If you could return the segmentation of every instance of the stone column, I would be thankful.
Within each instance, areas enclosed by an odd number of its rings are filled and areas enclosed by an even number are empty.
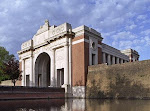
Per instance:
[[[71,55],[72,51],[72,38],[69,38],[69,83],[71,86],[71,80],[72,76],[71,78],[72,73],[71,75],[72,70],[71,72],[72,68],[71,70],[72,66],[71,68],[72,64],[71,58],[72,60],[71,56],[72,58],[72,53]]]
[[[65,56],[64,54],[65,58],[65,62],[64,71],[64,85],[68,85],[69,81],[69,76],[68,78],[69,72],[69,56],[68,45],[67,43],[64,47]]]
[[[22,86],[25,86],[25,61],[26,60],[22,59]]]
[[[119,64],[119,58],[117,56],[117,64]]]
[[[33,86],[33,57],[31,55],[30,60],[30,86]]]
[[[111,65],[110,55],[108,54],[107,58],[108,64],[109,65]]]
[[[113,56],[112,59],[112,64],[115,64],[115,56]]]
[[[50,67],[51,71],[51,77],[50,75],[51,79],[50,77],[51,83],[50,87],[51,85],[51,87],[55,87],[55,49],[52,50],[51,63]]]
[[[123,63],[123,59],[121,59],[121,65]]]
[[[106,63],[106,55],[103,51],[103,63]]]

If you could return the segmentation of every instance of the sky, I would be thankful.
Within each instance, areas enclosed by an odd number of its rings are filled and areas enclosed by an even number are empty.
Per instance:
[[[83,25],[93,28],[99,32],[100,32],[103,38],[103,43],[105,43],[120,50],[131,48],[139,52],[140,60],[145,60],[150,59],[150,0],[0,0],[0,45],[6,48],[10,53],[15,55],[18,58],[17,50],[18,52],[21,48],[21,44],[26,41],[32,38],[33,36],[44,22],[47,18],[51,25],[59,25],[67,22],[71,24],[73,28]]]

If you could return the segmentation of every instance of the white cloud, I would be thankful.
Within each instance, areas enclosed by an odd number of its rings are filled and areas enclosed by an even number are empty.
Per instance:
[[[6,17],[7,15],[8,9],[2,9],[4,10],[0,11],[0,16],[2,17]]]
[[[128,30],[131,30],[137,27],[137,25],[133,24],[132,25],[126,26],[127,31]]]
[[[124,39],[125,40],[129,40],[137,38],[137,36],[136,35],[131,33],[132,32],[126,31],[128,32],[124,31],[122,32],[120,32],[112,36],[114,39],[115,40],[117,40],[122,39],[120,40]]]
[[[150,20],[148,19],[144,20],[143,19],[142,24],[149,24],[150,22]]]
[[[110,32],[102,33],[102,36],[106,37],[110,36],[116,32],[117,31],[114,31]]]
[[[123,6],[119,4],[116,6],[117,11],[118,10],[122,10],[123,8]]]
[[[138,15],[137,18],[138,19],[142,20],[146,19],[147,15]]]
[[[113,41],[111,45],[114,47],[119,48],[119,42],[117,41]]]
[[[144,27],[144,25],[139,26],[140,29],[143,29]]]
[[[139,52],[141,52],[143,47],[145,45],[143,45],[145,41],[144,42],[141,40],[136,39],[132,41],[131,40],[127,40],[115,41],[112,42],[112,46],[117,48],[121,50],[122,50],[126,49],[131,48]],[[143,46],[141,46],[142,44]],[[140,46],[140,44],[141,44],[141,45]]]
[[[142,51],[142,47],[140,46],[135,46],[134,49],[135,50],[139,52],[141,52]]]
[[[145,36],[144,39],[146,42],[146,46],[150,46],[150,37],[149,36]]]
[[[20,44],[24,41],[30,39],[35,34],[38,29],[43,23],[45,19],[50,19],[50,25],[58,25],[67,22],[71,23],[74,28],[83,24],[98,30],[100,32],[102,32],[102,35],[107,43],[111,44],[117,48],[123,48],[131,46],[135,48],[140,49],[140,44],[148,44],[149,39],[144,36],[149,36],[150,32],[148,28],[150,24],[149,16],[147,10],[150,4],[150,0],[107,0],[109,1],[101,0],[70,0],[72,1],[66,0],[37,0],[22,0],[14,0],[10,2],[10,0],[0,0],[0,21],[1,25],[0,30],[0,37],[4,36],[2,40],[4,43],[7,36],[8,41],[14,41],[10,42],[10,46],[14,45],[15,49],[11,52],[17,52],[20,48]],[[2,44],[6,46],[8,44]],[[143,37],[143,40],[140,38]]]
[[[148,29],[146,30],[141,32],[141,34],[148,35],[150,35],[150,29]]]
[[[120,41],[119,44],[120,49],[126,49],[131,48],[132,44],[132,41]]]
[[[7,38],[9,37],[5,36],[0,36],[0,43],[3,44],[8,43],[8,42],[12,40]]]

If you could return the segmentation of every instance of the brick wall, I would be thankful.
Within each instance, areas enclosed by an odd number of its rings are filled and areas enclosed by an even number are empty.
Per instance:
[[[0,86],[0,100],[4,100],[17,99],[36,99],[51,98],[65,98],[65,89],[61,88],[50,88],[44,87],[46,88],[42,87],[44,88],[33,87],[29,87],[17,86],[15,87],[11,86],[13,87],[9,86]]]
[[[75,44],[72,46],[72,85],[75,86],[85,86],[87,77],[89,62],[89,43],[83,42],[79,42],[81,43]],[[75,37],[72,41],[80,40],[84,38],[88,39],[88,36],[84,35],[80,35],[82,36]]]
[[[87,87],[86,94],[87,98],[134,98],[145,99],[150,98],[150,60],[146,60],[144,61],[139,61],[130,63],[118,64],[108,66],[104,64],[99,65],[91,66],[88,67],[88,74]]]
[[[79,43],[72,46],[72,82],[73,86],[79,85],[83,86],[81,85],[84,85],[85,79],[84,75],[85,76],[84,72],[85,74],[84,70],[85,72],[84,65],[84,42],[81,43]]]

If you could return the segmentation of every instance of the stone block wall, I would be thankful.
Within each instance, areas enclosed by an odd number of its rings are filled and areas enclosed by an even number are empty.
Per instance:
[[[146,60],[144,61],[140,61],[129,63],[119,64],[111,65],[111,66],[103,64],[93,66],[89,66],[88,69],[87,86],[86,93],[86,97],[89,98],[124,98],[126,99],[131,98],[146,99],[150,99],[150,60]]]
[[[14,86],[14,85],[11,80],[7,80],[5,81],[1,81],[0,86]],[[21,80],[17,80],[15,86],[21,86]]]

